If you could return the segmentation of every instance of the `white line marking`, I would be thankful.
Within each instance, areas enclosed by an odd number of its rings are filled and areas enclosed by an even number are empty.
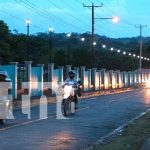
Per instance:
[[[2,131],[6,130],[20,126],[29,124],[34,123],[40,121],[45,119],[42,119],[37,119],[35,120],[34,120],[26,122],[19,124],[14,125],[0,129],[0,131]],[[80,111],[91,108],[89,107],[85,107],[80,109],[76,110],[78,111]],[[51,116],[46,117],[48,118],[44,118],[46,119],[51,118],[53,118],[57,116],[55,115]]]
[[[4,128],[0,129],[0,131],[3,131],[8,129],[14,128],[14,127],[22,126],[22,125],[27,125],[27,124],[30,124],[35,122],[37,122],[42,120],[44,120],[44,119],[36,119],[36,120],[28,121],[28,122],[25,122],[20,124],[13,125],[9,127]],[[55,117],[56,115],[55,116],[48,116],[47,118],[52,118]],[[46,119],[46,118],[45,119]]]
[[[119,98],[117,99],[116,97],[116,100],[112,100],[105,103],[106,104],[110,104],[117,101],[124,99],[127,99],[131,97],[136,97],[140,95],[142,91],[143,93],[143,91],[142,89],[138,94],[133,96],[133,95],[128,96]]]
[[[89,105],[88,107],[80,108],[82,109],[78,109],[75,111],[80,111],[85,110],[90,108]]]
[[[91,97],[93,98],[89,98],[92,99],[96,99],[98,97]]]

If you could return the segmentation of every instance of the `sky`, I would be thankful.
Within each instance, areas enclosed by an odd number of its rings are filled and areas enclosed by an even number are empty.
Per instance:
[[[89,6],[93,3],[99,6],[102,2],[104,7],[95,8],[95,18],[110,18],[117,15],[120,19],[117,24],[112,23],[111,19],[105,20],[95,20],[95,33],[100,35],[114,38],[129,37],[134,37],[139,35],[139,29],[134,26],[140,24],[147,25],[147,28],[143,28],[143,36],[150,36],[150,0],[0,0],[0,19],[5,21],[13,33],[14,28],[20,33],[26,33],[26,20],[28,17],[31,21],[30,28],[30,33],[34,34],[38,32],[47,32],[50,25],[52,28],[53,26],[54,32],[59,33],[66,32],[64,33],[77,32],[82,33],[87,32],[91,32],[91,9],[83,7],[83,3]]]

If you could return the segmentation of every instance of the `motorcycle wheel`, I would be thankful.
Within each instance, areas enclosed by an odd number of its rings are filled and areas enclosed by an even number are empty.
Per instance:
[[[75,114],[75,102],[73,100],[71,103],[71,114]]]
[[[0,124],[2,125],[6,124],[7,120],[5,119],[0,119]]]
[[[65,117],[69,116],[70,112],[70,104],[68,99],[64,99],[63,102],[63,110],[64,116],[67,116]]]

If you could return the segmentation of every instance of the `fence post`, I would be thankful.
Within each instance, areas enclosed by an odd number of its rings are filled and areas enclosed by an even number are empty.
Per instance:
[[[61,78],[60,76],[61,80],[58,82],[63,82],[64,80],[63,71],[64,67],[62,66],[57,67],[60,69],[61,69]]]
[[[86,67],[85,66],[81,66],[81,82],[83,86],[83,90],[84,92],[84,88],[85,76],[85,69]]]
[[[31,96],[31,67],[32,61],[25,61],[26,70],[27,76],[26,82],[28,83],[28,95]]]
[[[52,82],[53,78],[54,70],[54,63],[50,63],[49,65],[48,63],[48,82]]]
[[[116,87],[115,83],[116,85],[114,75],[114,71],[112,70],[110,70],[109,73],[109,89],[113,89]]]
[[[71,65],[66,65],[66,78],[68,75],[69,71],[71,71]]]
[[[91,82],[94,90],[96,89],[96,82],[95,84],[96,80],[96,72],[97,68],[92,68],[92,73],[91,71],[92,76],[91,80],[92,78]]]
[[[42,68],[44,68],[44,64],[38,64],[37,66],[41,68],[41,74],[40,78],[38,82],[40,82],[41,91],[41,95],[43,95],[43,89],[44,91],[43,87],[43,83],[44,81],[43,77],[44,73],[44,69]]]
[[[52,95],[53,94],[52,89],[53,91],[53,82],[54,68],[54,63],[50,63],[49,65],[48,63],[48,82],[51,82],[50,87],[51,85],[50,90],[50,94]]]
[[[88,73],[88,90],[91,90],[91,69],[87,69]]]
[[[79,67],[74,67],[74,70],[76,70],[76,78],[78,82],[79,79]]]
[[[18,76],[17,72],[17,68],[18,62],[10,62],[10,64],[15,66],[15,80],[14,89],[15,87],[14,91],[15,93],[14,94],[14,98],[17,99],[17,86],[18,82],[18,78],[17,74]],[[13,87],[12,86],[12,88],[13,88]]]
[[[101,71],[101,89],[104,89],[105,87],[105,73],[106,69],[99,70]]]

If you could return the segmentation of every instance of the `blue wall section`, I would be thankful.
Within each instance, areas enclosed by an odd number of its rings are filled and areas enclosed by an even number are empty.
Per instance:
[[[43,71],[41,67],[32,67],[31,72],[31,96],[41,96],[42,94],[42,78],[43,74],[42,73]]]
[[[15,96],[15,92],[18,92],[16,91],[15,90],[15,80],[16,76],[15,71],[15,65],[5,65],[1,67],[1,69],[7,71],[8,75],[12,82],[12,93],[11,93],[14,98]]]

